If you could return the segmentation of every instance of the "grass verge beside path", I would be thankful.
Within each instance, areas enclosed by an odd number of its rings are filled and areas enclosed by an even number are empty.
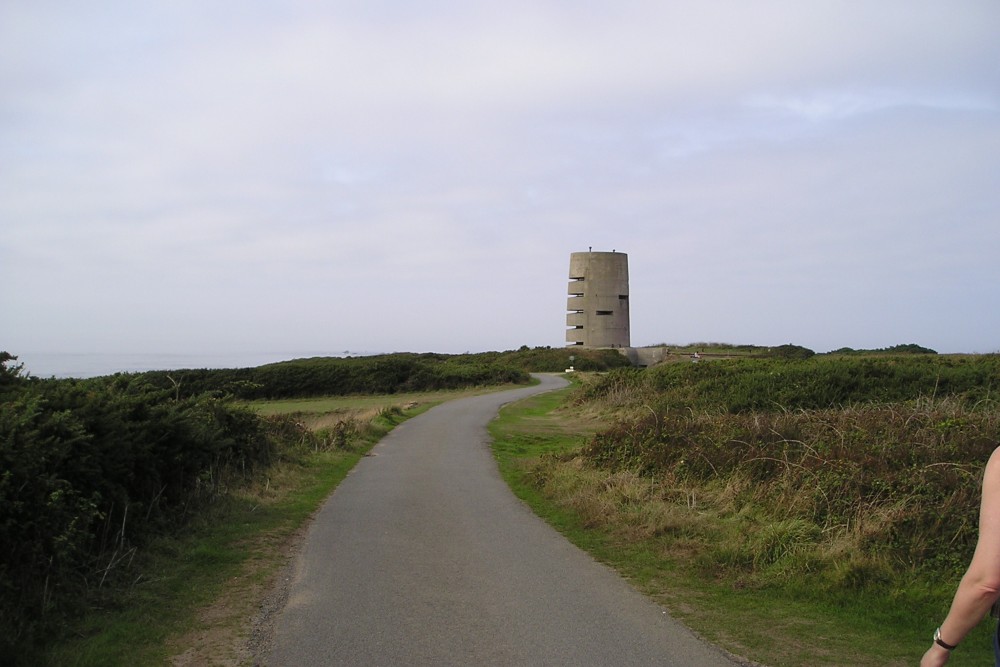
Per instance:
[[[258,402],[252,405],[264,415],[295,414],[313,428],[323,428],[325,423],[346,417],[356,420],[363,414],[370,426],[346,449],[297,453],[269,468],[259,480],[233,490],[187,527],[182,535],[158,540],[143,551],[138,569],[144,573],[124,600],[105,610],[95,609],[70,630],[71,637],[51,646],[42,660],[48,665],[87,667],[162,665],[258,665],[255,649],[262,638],[253,636],[252,619],[259,614],[278,577],[294,554],[308,519],[370,448],[393,427],[447,400],[510,388],[510,386],[459,391],[425,392],[418,394],[348,397],[295,401]]]
[[[514,492],[537,513],[573,542],[624,575],[638,589],[647,594],[707,640],[735,654],[768,665],[814,667],[825,665],[863,667],[916,665],[930,643],[930,634],[945,613],[957,580],[947,586],[909,581],[890,591],[863,591],[837,599],[817,600],[810,590],[809,581],[791,579],[779,586],[751,589],[740,583],[706,576],[703,561],[699,570],[698,545],[665,531],[650,537],[595,518],[593,507],[604,505],[608,514],[643,511],[636,492],[604,493],[620,481],[613,474],[588,468],[567,454],[582,445],[600,426],[600,421],[564,404],[574,388],[538,395],[505,407],[489,428],[501,473]],[[986,621],[955,652],[949,665],[992,665],[989,632],[992,625]],[[585,512],[578,509],[581,487],[595,496]],[[559,496],[542,493],[543,480],[546,488],[561,487],[569,492]],[[707,514],[698,520],[725,521]]]

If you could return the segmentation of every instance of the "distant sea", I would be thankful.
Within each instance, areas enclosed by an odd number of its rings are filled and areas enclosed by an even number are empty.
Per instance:
[[[187,354],[85,353],[15,353],[27,374],[42,378],[89,378],[123,372],[128,373],[158,370],[242,368],[253,367],[300,358],[366,356],[376,353],[348,351],[335,352]]]

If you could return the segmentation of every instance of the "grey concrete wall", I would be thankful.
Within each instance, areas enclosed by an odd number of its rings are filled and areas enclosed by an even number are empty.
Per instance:
[[[630,347],[628,267],[627,254],[615,252],[579,252],[571,254],[570,261],[567,305],[566,334],[566,344],[600,348],[604,347],[625,348]]]
[[[669,354],[669,350],[665,347],[661,346],[655,347],[631,348],[622,348],[621,353],[626,356],[633,365],[639,367],[648,367],[661,363],[666,360]]]

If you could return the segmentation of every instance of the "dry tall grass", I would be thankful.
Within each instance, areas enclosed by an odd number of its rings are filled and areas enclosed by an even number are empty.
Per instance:
[[[962,567],[974,549],[982,469],[991,451],[1000,444],[1000,408],[994,400],[971,402],[958,397],[924,398],[905,402],[857,404],[841,408],[758,411],[738,413],[688,407],[662,410],[636,373],[621,373],[615,378],[605,378],[600,400],[585,401],[580,409],[617,415],[614,425],[596,435],[580,451],[560,457],[547,457],[534,464],[533,475],[544,492],[579,513],[587,525],[600,525],[627,539],[662,538],[663,549],[694,558],[707,571],[744,579],[748,586],[778,581],[792,574],[814,574],[824,587],[852,589],[886,582],[893,572]]]

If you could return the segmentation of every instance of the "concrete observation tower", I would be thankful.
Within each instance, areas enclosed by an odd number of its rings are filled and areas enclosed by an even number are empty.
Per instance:
[[[594,348],[630,348],[628,257],[624,252],[572,252],[570,258],[567,310],[567,326],[566,337],[567,345]]]

